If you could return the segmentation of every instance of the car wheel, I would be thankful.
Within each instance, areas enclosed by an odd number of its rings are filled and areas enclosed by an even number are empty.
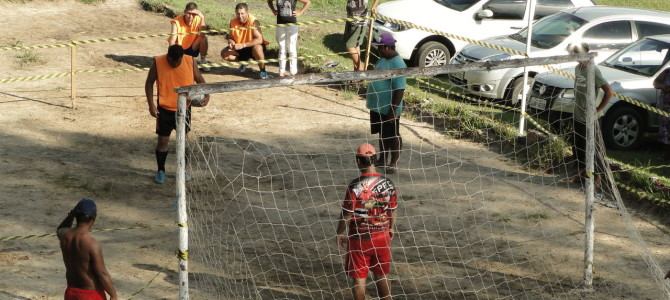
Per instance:
[[[643,118],[637,110],[629,106],[619,106],[608,112],[605,118],[604,127],[603,126],[604,140],[609,148],[619,150],[628,150],[633,149],[639,146],[644,130]]]
[[[433,41],[429,41],[421,46],[418,51],[418,54],[414,62],[416,66],[422,66],[426,67],[435,66],[439,66],[448,64],[451,57],[450,51],[446,46],[441,43]]]
[[[506,99],[512,106],[516,107],[520,106],[522,101],[523,87],[523,77],[518,77],[520,78],[516,78],[508,88],[508,92],[506,94]],[[528,92],[534,83],[534,77],[528,76]]]

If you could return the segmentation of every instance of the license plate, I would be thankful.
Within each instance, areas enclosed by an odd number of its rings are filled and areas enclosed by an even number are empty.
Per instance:
[[[543,99],[535,97],[531,97],[529,103],[529,107],[536,109],[543,110],[545,110],[546,106],[546,99]]]

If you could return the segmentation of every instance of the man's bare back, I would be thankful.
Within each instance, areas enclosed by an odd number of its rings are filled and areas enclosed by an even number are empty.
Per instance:
[[[112,300],[116,300],[117,296],[110,275],[105,266],[101,248],[90,232],[94,223],[97,214],[95,203],[89,199],[82,199],[61,223],[58,227],[57,231],[66,271],[67,288],[65,294],[65,300],[86,299],[106,299],[105,292],[109,294]],[[72,225],[75,218],[77,219],[77,225],[72,229]]]

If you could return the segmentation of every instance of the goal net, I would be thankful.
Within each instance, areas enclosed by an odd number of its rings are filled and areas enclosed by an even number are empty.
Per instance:
[[[397,171],[384,175],[393,181],[399,192],[389,278],[393,299],[666,299],[670,292],[659,263],[670,261],[667,238],[648,218],[628,213],[606,160],[598,132],[586,142],[596,148],[596,173],[601,180],[572,180],[579,171],[573,153],[574,127],[569,125],[569,114],[550,120],[533,109],[523,116],[519,106],[470,94],[467,86],[452,77],[469,70],[487,71],[496,66],[468,63],[394,73],[374,70],[363,75],[349,72],[298,76],[293,79],[212,84],[180,90],[193,93],[219,93],[212,101],[224,101],[221,111],[214,108],[194,112],[193,130],[186,140],[187,165],[186,200],[188,220],[189,295],[195,299],[351,299],[352,282],[345,269],[346,250],[336,245],[336,228],[346,188],[360,174],[354,159],[355,148],[362,143],[378,144],[378,136],[370,134],[369,114],[365,104],[368,93],[360,79],[406,77],[405,110],[399,123],[403,144]],[[585,288],[585,191],[593,190],[595,226],[591,290]],[[503,61],[523,66],[575,62],[573,57]],[[534,84],[528,101],[550,101],[555,92]],[[367,298],[378,297],[372,272],[367,281]],[[518,127],[522,115],[526,124],[521,138]]]

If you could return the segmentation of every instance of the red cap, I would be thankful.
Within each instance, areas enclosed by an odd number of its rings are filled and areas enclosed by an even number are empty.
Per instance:
[[[368,143],[364,143],[364,144],[359,145],[356,152],[356,156],[362,156],[367,157],[374,156],[376,153],[375,147]]]

